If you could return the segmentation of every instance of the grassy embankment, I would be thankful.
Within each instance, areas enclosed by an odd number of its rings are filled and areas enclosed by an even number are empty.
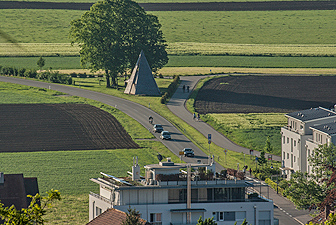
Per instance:
[[[192,67],[268,67],[335,68],[335,57],[313,57],[317,56],[336,56],[336,51],[334,47],[335,29],[332,25],[333,17],[333,11],[312,11],[230,12],[149,12],[158,16],[163,26],[162,29],[168,43],[168,51],[170,55],[170,61],[167,67],[185,66]],[[59,55],[64,57],[46,57],[46,68],[51,67],[55,69],[80,68],[79,58],[65,58],[69,56],[78,55],[78,48],[70,46],[68,35],[70,21],[81,16],[84,11],[64,10],[30,10],[26,9],[14,10],[1,10],[0,19],[3,23],[2,30],[10,35],[23,44],[21,48],[7,44],[0,44],[0,56],[52,56]],[[0,65],[14,65],[10,62],[14,60],[22,67],[36,67],[36,60],[25,57],[20,59],[6,58],[0,57]],[[278,57],[253,57],[256,55],[274,55]],[[289,56],[311,56],[309,57],[287,57]]]

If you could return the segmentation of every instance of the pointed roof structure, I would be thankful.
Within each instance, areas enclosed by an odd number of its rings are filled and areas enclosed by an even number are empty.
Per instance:
[[[160,95],[160,91],[156,83],[149,65],[143,51],[141,51],[140,55],[129,79],[125,90],[124,93],[128,94],[139,95]]]

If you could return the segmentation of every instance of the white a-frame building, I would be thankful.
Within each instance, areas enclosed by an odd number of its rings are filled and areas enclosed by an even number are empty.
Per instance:
[[[126,89],[125,89],[124,93],[128,94],[139,95],[156,95],[154,96],[161,95],[160,91],[156,83],[149,65],[143,51],[141,51],[141,52],[138,59],[136,64],[133,70],[130,78],[127,83]]]

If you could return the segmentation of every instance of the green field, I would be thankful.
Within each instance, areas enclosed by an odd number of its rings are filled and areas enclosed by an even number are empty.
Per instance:
[[[218,131],[222,133],[226,136],[231,140],[236,143],[247,148],[258,150],[260,151],[264,148],[266,139],[268,136],[274,150],[272,153],[277,155],[281,155],[281,136],[280,131],[282,126],[286,125],[287,120],[283,113],[258,113],[251,113],[249,114],[208,114],[210,122]]]
[[[181,12],[149,12],[158,16],[162,26],[162,30],[168,43],[183,42],[210,43],[259,44],[334,44],[335,35],[336,29],[334,25],[334,11],[323,11],[317,10],[315,11],[246,11],[242,12],[234,11],[208,12],[204,11],[198,12],[187,11]],[[21,43],[69,43],[69,35],[70,21],[81,16],[85,12],[73,10],[44,10],[22,9],[2,9],[0,15],[1,29]]]
[[[169,61],[166,67],[236,67],[259,68],[336,68],[336,57],[265,57],[257,56],[259,57],[247,56],[175,56],[169,55]],[[55,70],[68,69],[81,69],[80,61],[80,57],[44,57],[46,63],[43,69],[49,69],[50,67]],[[31,68],[38,69],[36,63],[39,57],[0,57],[0,66],[9,66],[19,68]]]

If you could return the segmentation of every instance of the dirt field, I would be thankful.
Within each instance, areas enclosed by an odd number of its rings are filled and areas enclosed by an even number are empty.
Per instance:
[[[269,2],[221,2],[199,3],[138,3],[147,11],[263,11],[286,10],[336,10],[336,1],[271,1]],[[81,10],[89,10],[93,3],[67,3],[45,2],[37,2],[15,1],[0,1],[0,9],[24,9],[22,8],[31,9],[58,9]]]
[[[0,104],[0,124],[0,152],[44,151],[63,150],[87,150],[110,149],[119,149],[140,148],[131,138],[121,125],[111,114],[90,105],[80,104]]]
[[[335,88],[336,80],[336,76],[228,76],[209,80],[200,90],[195,101],[195,105],[196,111],[202,114],[211,113],[260,113],[277,112],[284,113],[321,106],[327,108],[331,108],[336,102]]]

